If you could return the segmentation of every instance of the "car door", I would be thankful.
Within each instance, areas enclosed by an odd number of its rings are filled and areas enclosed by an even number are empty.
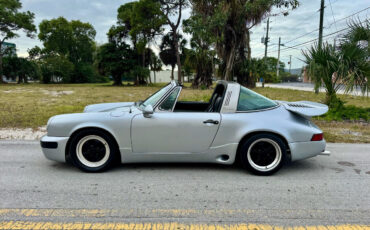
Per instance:
[[[172,108],[168,110],[164,110],[156,109],[154,113],[150,117],[146,118],[141,114],[137,114],[132,120],[131,130],[132,146],[133,152],[140,153],[198,153],[206,151],[210,147],[217,132],[221,121],[221,117],[220,113],[202,112],[172,112],[173,106],[174,105],[165,100],[162,104],[165,109]],[[175,98],[175,102],[179,93],[178,91],[177,94],[173,93],[168,96],[167,99]]]

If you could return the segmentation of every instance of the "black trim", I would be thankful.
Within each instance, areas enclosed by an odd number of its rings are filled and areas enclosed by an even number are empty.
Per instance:
[[[46,142],[40,141],[41,147],[44,148],[50,149],[54,149],[58,148],[58,143],[56,142]]]

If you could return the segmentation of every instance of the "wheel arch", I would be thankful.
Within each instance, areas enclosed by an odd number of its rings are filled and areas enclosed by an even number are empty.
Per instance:
[[[287,139],[281,134],[271,131],[254,131],[246,134],[240,139],[236,153],[235,161],[239,161],[240,157],[240,150],[243,142],[253,136],[260,134],[270,134],[274,135],[278,137],[283,141],[286,146],[287,152],[287,157],[290,162],[291,158],[291,153]]]
[[[117,155],[116,157],[120,164],[121,160],[121,156],[119,146],[117,141],[114,135],[109,131],[103,128],[94,126],[88,126],[86,127],[82,127],[75,130],[74,130],[70,136],[70,137],[67,142],[65,150],[65,158],[67,162],[70,162],[70,154],[68,150],[69,150],[71,141],[75,135],[76,136],[79,132],[86,130],[98,130],[105,133],[107,135],[111,138],[112,138],[113,141],[117,151]]]

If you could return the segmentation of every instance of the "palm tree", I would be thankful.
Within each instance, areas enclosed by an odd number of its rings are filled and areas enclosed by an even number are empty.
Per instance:
[[[368,94],[369,90],[370,82],[370,48],[369,44],[370,40],[370,21],[366,20],[365,22],[355,21],[351,21],[349,24],[350,31],[344,36],[344,40],[340,46],[341,58],[342,62],[339,71],[343,76],[343,82],[345,82],[347,92],[352,92],[355,88],[359,87],[363,94]]]
[[[177,42],[179,43],[180,51],[181,51],[180,56],[182,53],[182,51],[186,44],[186,40],[182,38],[182,35],[178,34],[176,36],[177,41],[175,40],[173,36],[174,32],[170,32],[168,33],[162,37],[162,41],[160,47],[160,52],[159,54],[160,58],[165,65],[170,65],[171,67],[171,78],[173,81],[174,77],[174,69],[177,63],[176,48],[176,41]]]
[[[306,59],[307,69],[308,75],[312,78],[315,83],[315,89],[317,89],[323,85],[326,91],[326,104],[331,105],[334,103],[338,102],[338,98],[336,97],[336,93],[340,86],[339,82],[341,75],[337,74],[339,67],[340,62],[339,59],[340,56],[338,52],[336,52],[335,47],[325,42],[320,48],[317,43],[307,51],[303,51],[303,55],[304,55]]]
[[[370,47],[368,46],[370,39],[370,27],[369,20],[366,20],[365,23],[351,21],[349,24],[350,31],[344,36],[344,41],[340,44],[339,49],[327,43],[326,43],[320,48],[317,43],[308,50],[302,52],[306,59],[308,74],[315,81],[315,90],[322,85],[325,87],[327,96],[326,99],[326,103],[332,107],[343,103],[337,98],[336,93],[343,83],[347,92],[351,92],[359,86],[363,94],[369,93],[370,79]],[[361,45],[362,41],[365,45]]]

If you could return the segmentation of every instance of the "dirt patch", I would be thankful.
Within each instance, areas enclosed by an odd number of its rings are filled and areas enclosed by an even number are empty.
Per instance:
[[[42,90],[42,92],[46,95],[48,95],[56,97],[63,95],[70,95],[74,93],[74,91],[54,91],[46,90]]]
[[[362,136],[362,134],[363,133],[359,132],[352,131],[348,129],[344,129],[340,132],[343,134],[348,135],[358,136]]]
[[[1,128],[0,131],[0,139],[3,140],[38,140],[44,135],[48,132],[46,132],[46,127],[40,127],[36,129],[27,128],[23,129],[17,128]]]

